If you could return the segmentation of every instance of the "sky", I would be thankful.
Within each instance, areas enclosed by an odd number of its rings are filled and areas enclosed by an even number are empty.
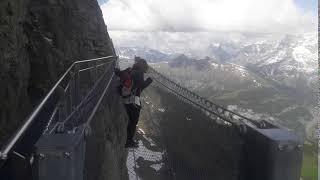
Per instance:
[[[308,11],[312,13],[312,14],[316,16],[317,15],[318,7],[317,9],[318,5],[318,0],[296,0],[294,1],[298,8],[302,9],[304,11],[308,12]]]
[[[100,3],[102,12],[109,31],[156,32],[211,32],[215,31],[224,32],[241,32],[264,33],[299,33],[317,30],[317,0],[102,0],[106,3]]]

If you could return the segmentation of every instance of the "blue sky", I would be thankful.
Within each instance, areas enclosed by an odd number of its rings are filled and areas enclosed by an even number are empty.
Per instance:
[[[98,0],[98,3],[101,5],[106,3],[110,0]]]
[[[295,0],[295,2],[299,8],[301,8],[303,11],[312,12],[312,14],[317,15],[318,7],[317,9],[318,5],[318,0]]]

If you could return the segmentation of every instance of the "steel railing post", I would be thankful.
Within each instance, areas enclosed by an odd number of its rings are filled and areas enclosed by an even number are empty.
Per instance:
[[[79,68],[77,64],[74,68],[72,73],[70,73],[71,77],[70,83],[70,87],[71,103],[71,110],[74,110],[79,103],[80,99],[79,94],[79,70],[78,70]]]
[[[92,62],[91,77],[92,84],[94,85],[97,79],[97,63],[96,62]]]
[[[98,67],[97,62],[94,62],[94,82],[96,82],[98,78]]]
[[[69,86],[69,87],[67,95],[66,111],[67,115],[68,114],[72,112],[72,105],[71,92],[71,88],[72,84],[71,86],[71,81],[70,79]]]
[[[75,90],[75,75],[74,75],[75,73],[73,72],[71,73],[70,74],[71,77],[70,82],[70,107],[71,111],[70,111],[71,113],[74,109],[76,105],[75,100],[75,93],[76,95]]]
[[[74,87],[75,85],[74,89],[75,93],[74,96],[75,94],[74,100],[75,98],[75,106],[77,106],[80,102],[80,82],[79,69],[79,65],[77,65],[75,66],[74,75]]]

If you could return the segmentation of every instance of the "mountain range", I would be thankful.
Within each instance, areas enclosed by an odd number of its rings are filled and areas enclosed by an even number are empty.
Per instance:
[[[308,34],[299,35],[287,35],[279,39],[274,40],[266,39],[259,39],[259,41],[241,42],[225,41],[213,42],[207,45],[207,48],[200,50],[204,56],[200,57],[191,53],[182,54],[178,53],[168,53],[146,47],[118,47],[117,50],[120,57],[126,59],[132,59],[134,55],[140,56],[148,60],[152,66],[181,84],[207,98],[234,110],[256,119],[267,119],[274,121],[296,131],[300,134],[314,139],[313,133],[305,129],[308,127],[316,128],[315,101],[315,93],[317,85],[317,61],[318,55],[317,34]]]

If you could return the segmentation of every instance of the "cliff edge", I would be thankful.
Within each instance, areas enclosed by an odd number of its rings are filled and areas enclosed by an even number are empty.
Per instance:
[[[113,46],[108,34],[106,26],[103,20],[102,14],[97,1],[89,0],[71,0],[67,1],[55,0],[42,1],[20,0],[1,0],[0,5],[0,77],[0,128],[0,145],[6,140],[28,115],[44,96],[73,61],[110,55],[113,54]]]

